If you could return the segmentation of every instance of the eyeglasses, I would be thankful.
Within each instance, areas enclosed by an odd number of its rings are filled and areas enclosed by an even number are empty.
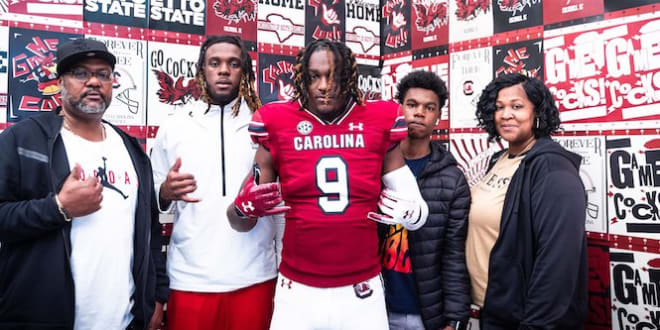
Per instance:
[[[113,80],[114,75],[112,71],[107,70],[103,70],[92,72],[82,68],[75,68],[70,71],[69,74],[76,79],[82,82],[87,82],[94,75],[99,81],[104,82],[109,82]]]

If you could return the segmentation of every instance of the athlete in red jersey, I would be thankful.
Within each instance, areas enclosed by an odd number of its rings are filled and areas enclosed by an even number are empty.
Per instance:
[[[357,85],[354,58],[348,48],[341,43],[323,40],[313,42],[299,55],[295,78],[297,93],[294,101],[274,103],[262,107],[253,117],[249,130],[253,138],[259,145],[255,158],[260,171],[259,186],[249,180],[235,202],[236,208],[228,211],[233,227],[248,230],[256,220],[244,217],[272,213],[271,207],[257,201],[283,199],[287,206],[276,211],[287,210],[282,259],[271,329],[293,329],[338,328],[347,329],[388,328],[381,282],[376,223],[368,220],[402,223],[414,229],[425,221],[427,211],[412,174],[405,164],[398,142],[406,137],[407,127],[396,103],[379,101],[363,104]],[[271,183],[267,192],[249,193],[278,178],[281,186],[281,196]],[[381,194],[381,179],[387,189],[386,194]],[[385,215],[376,214],[379,204],[379,194],[381,210]]]

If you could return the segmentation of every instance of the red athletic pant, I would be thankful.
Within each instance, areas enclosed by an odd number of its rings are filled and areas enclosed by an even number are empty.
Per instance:
[[[231,292],[221,293],[205,293],[171,290],[167,307],[167,330],[268,330],[273,311],[273,301],[276,279]]]

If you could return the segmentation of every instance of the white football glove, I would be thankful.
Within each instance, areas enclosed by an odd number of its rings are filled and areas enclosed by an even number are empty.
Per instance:
[[[367,214],[368,219],[385,224],[392,225],[400,224],[409,231],[417,230],[425,224],[428,214],[428,206],[424,201],[412,200],[404,198],[389,188],[384,188],[381,193],[378,205],[380,210],[383,214],[372,212]]]

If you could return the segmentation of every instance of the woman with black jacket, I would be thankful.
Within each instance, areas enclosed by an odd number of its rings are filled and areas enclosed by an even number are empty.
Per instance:
[[[473,303],[481,307],[481,329],[581,329],[586,316],[587,300],[587,261],[585,227],[585,212],[586,202],[584,188],[579,177],[580,156],[566,150],[548,137],[559,128],[559,113],[549,89],[540,81],[517,73],[497,77],[484,90],[477,107],[478,124],[487,131],[491,140],[495,138],[508,141],[509,149],[493,156],[488,172],[471,190],[472,198],[466,247],[466,258],[472,286]]]

